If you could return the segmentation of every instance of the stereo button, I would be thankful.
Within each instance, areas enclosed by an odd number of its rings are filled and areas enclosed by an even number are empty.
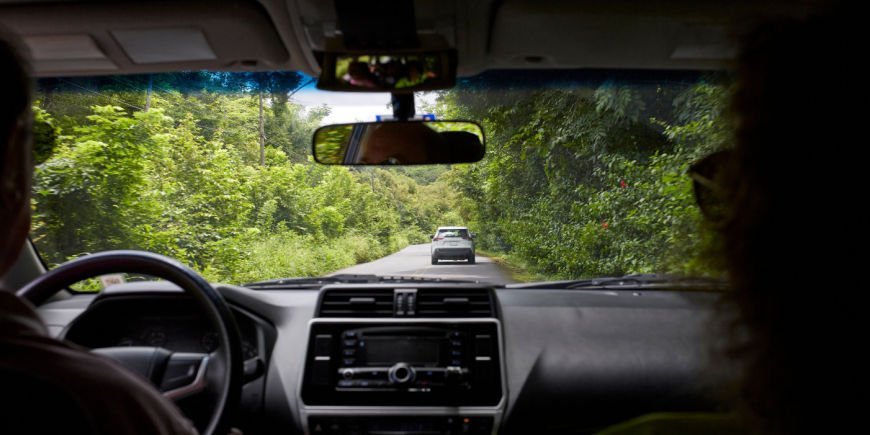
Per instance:
[[[328,361],[314,361],[311,367],[311,380],[312,384],[317,385],[326,385],[329,383],[330,373],[330,367]]]
[[[415,378],[415,371],[412,367],[405,363],[396,363],[389,371],[388,377],[391,383],[402,385],[412,383]]]
[[[331,352],[332,336],[327,334],[320,334],[315,336],[314,351],[314,356],[329,356]]]
[[[475,335],[475,352],[476,356],[484,356],[489,357],[493,356],[493,341],[491,335]]]

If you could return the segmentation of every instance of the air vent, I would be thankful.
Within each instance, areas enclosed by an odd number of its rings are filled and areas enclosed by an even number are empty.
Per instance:
[[[393,317],[393,289],[384,289],[382,290],[327,290],[324,294],[320,306],[319,317]]]
[[[434,318],[449,317],[453,318],[474,317],[494,317],[494,310],[491,292],[487,289],[419,289],[417,295],[417,317],[429,317]]]

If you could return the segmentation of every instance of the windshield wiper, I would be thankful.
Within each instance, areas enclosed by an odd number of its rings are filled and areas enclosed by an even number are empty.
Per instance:
[[[255,282],[242,285],[245,287],[256,290],[274,290],[319,288],[328,284],[356,284],[379,283],[430,283],[434,282],[441,283],[477,283],[475,281],[409,276],[381,276],[370,274],[338,274],[340,275],[306,278],[287,278]]]
[[[508,285],[507,288],[533,289],[537,288],[560,289],[582,289],[597,290],[601,289],[614,290],[634,290],[638,289],[651,290],[690,290],[721,291],[726,289],[727,282],[719,279],[696,277],[685,277],[657,274],[635,274],[618,277],[606,277],[578,280],[555,281]]]

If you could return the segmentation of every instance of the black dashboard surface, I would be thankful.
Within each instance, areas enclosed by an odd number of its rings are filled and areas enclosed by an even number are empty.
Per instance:
[[[507,367],[511,397],[503,433],[585,433],[650,412],[716,410],[719,390],[731,376],[726,364],[713,364],[710,337],[715,336],[716,325],[713,311],[718,295],[713,293],[549,290],[504,290],[498,292],[505,325],[505,345],[509,352]]]
[[[587,433],[629,418],[655,411],[717,410],[716,393],[733,375],[727,365],[710,357],[711,337],[716,337],[713,313],[719,296],[715,293],[655,291],[651,292],[524,289],[495,289],[503,338],[506,395],[493,430],[503,433]],[[263,405],[256,418],[269,430],[284,433],[301,432],[305,426],[305,405],[301,402],[299,391],[304,370],[309,327],[316,314],[319,290],[255,291],[241,287],[218,285],[218,289],[236,310],[241,310],[274,328],[277,336],[268,350],[261,401]],[[116,343],[128,339],[137,340],[162,339],[148,332],[158,325],[166,329],[166,343],[197,347],[208,334],[192,325],[193,318],[180,312],[143,310],[138,320],[127,320],[129,325],[99,336],[100,343]],[[38,311],[54,333],[59,335],[95,298],[91,295],[79,295],[42,305]],[[126,284],[122,292],[146,294],[156,283]],[[414,410],[397,407],[378,411],[378,415],[405,415]],[[368,408],[336,407],[335,413],[362,412]],[[172,284],[157,283],[161,289],[151,296],[158,297]],[[176,340],[176,331],[185,330]]]
[[[69,326],[65,333],[65,339],[88,348],[144,346],[165,348],[174,352],[210,353],[216,350],[219,344],[219,337],[205,315],[190,298],[166,295],[154,296],[140,295],[133,297],[121,298],[96,304]],[[241,313],[236,308],[233,312],[242,338],[243,352],[245,359],[258,357],[260,344],[256,325],[249,317]]]

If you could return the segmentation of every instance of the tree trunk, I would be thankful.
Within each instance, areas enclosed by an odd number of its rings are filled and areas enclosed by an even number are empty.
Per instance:
[[[264,90],[260,89],[259,94],[259,140],[260,162],[260,166],[265,166],[265,129],[264,108],[264,104],[263,91]]]

